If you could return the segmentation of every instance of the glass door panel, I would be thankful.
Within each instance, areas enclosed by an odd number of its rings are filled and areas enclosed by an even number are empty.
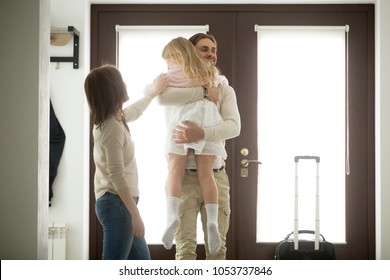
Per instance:
[[[294,156],[309,155],[320,157],[320,232],[330,241],[340,243],[345,243],[345,201],[346,107],[345,80],[346,82],[345,28],[332,28],[268,27],[258,27],[258,136],[259,158],[262,163],[258,177],[257,242],[278,242],[293,230],[294,206],[294,173],[295,169]],[[299,161],[299,229],[315,229],[315,161]]]
[[[166,226],[165,185],[167,173],[167,162],[164,154],[165,136],[166,130],[164,109],[154,101],[139,119],[129,124],[135,146],[136,156],[139,175],[140,199],[138,206],[146,228],[145,238],[149,244],[162,244],[161,237]],[[117,48],[117,62],[124,78],[130,99],[127,103],[131,103],[143,96],[146,85],[152,83],[154,78],[159,74],[167,71],[167,66],[161,55],[164,46],[172,39],[179,36],[187,38],[198,32],[207,32],[207,25],[201,26],[117,26],[118,37]],[[203,244],[203,230],[198,226],[197,238],[199,244]]]

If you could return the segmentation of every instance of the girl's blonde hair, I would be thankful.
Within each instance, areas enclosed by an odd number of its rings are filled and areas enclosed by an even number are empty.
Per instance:
[[[218,72],[217,68],[209,63],[209,62],[198,54],[196,49],[190,41],[182,37],[177,37],[169,42],[164,48],[162,52],[162,57],[166,60],[170,60],[182,66],[185,77],[200,84],[205,87],[209,87],[213,86],[215,79],[217,78]]]

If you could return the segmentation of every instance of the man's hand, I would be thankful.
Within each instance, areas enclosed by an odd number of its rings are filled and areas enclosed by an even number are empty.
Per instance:
[[[203,129],[191,121],[182,121],[183,126],[181,125],[177,125],[173,134],[173,137],[175,141],[175,143],[181,144],[194,142],[200,140],[204,138],[204,133]]]
[[[214,102],[216,105],[219,102],[220,98],[220,88],[218,87],[211,87],[209,88],[208,89],[208,94],[206,98],[210,101]]]

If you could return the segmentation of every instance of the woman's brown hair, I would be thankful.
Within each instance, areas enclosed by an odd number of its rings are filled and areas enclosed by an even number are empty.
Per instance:
[[[120,72],[114,65],[106,64],[92,70],[86,78],[85,80],[84,87],[86,96],[92,116],[93,122],[99,129],[107,118],[113,116],[117,112],[122,109],[123,104],[128,98],[127,89]]]

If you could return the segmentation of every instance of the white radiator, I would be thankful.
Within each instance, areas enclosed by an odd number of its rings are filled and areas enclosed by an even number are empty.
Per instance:
[[[66,223],[49,223],[48,242],[48,259],[51,260],[66,260],[66,238],[67,232],[70,228],[69,227]]]

